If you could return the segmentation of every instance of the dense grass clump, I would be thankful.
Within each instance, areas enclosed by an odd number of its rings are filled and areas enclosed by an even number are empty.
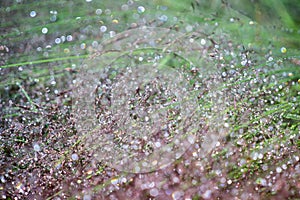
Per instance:
[[[179,1],[164,0],[144,1],[68,1],[64,0],[36,1],[17,0],[0,2],[1,28],[0,59],[0,194],[2,199],[216,199],[230,199],[237,197],[244,199],[300,199],[300,150],[300,101],[299,12],[297,1],[290,0],[280,1],[206,1],[197,0]],[[166,162],[160,162],[158,158],[164,158]]]

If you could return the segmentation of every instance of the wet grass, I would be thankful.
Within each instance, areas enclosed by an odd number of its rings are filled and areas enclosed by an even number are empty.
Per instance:
[[[153,181],[159,192],[157,199],[167,198],[180,199],[180,191],[192,199],[228,199],[235,196],[246,199],[259,199],[300,198],[299,190],[300,114],[299,95],[300,91],[299,22],[290,1],[282,1],[278,7],[265,0],[260,4],[256,3],[254,11],[249,2],[242,6],[234,0],[227,4],[218,0],[210,3],[199,1],[172,1],[166,0],[149,2],[143,1],[129,2],[128,9],[122,8],[123,4],[116,1],[77,1],[73,2],[52,0],[43,2],[29,1],[0,2],[1,25],[0,92],[1,96],[0,149],[1,154],[0,171],[0,190],[1,198],[12,199],[55,199],[59,197],[68,199],[87,198],[106,199],[110,197],[139,199],[154,198],[150,185]],[[178,160],[164,169],[153,173],[135,174],[118,171],[94,160],[91,152],[83,143],[75,128],[72,110],[72,92],[75,80],[81,69],[81,65],[97,52],[100,43],[110,38],[110,34],[116,34],[144,24],[148,26],[168,28],[184,33],[190,25],[202,35],[197,41],[206,40],[206,53],[198,52],[212,64],[205,66],[200,66],[204,61],[200,60],[196,68],[203,71],[212,67],[218,69],[217,75],[222,80],[215,90],[221,92],[224,119],[218,124],[209,124],[214,126],[228,126],[227,134],[213,151],[203,158],[196,146],[201,144],[201,138]],[[199,103],[204,111],[215,114],[213,106],[217,105],[205,90],[199,90]],[[190,83],[205,86],[206,81],[196,78]],[[217,115],[203,120],[208,124],[217,120]],[[138,13],[137,6],[145,6],[145,13]],[[108,30],[104,32],[99,31],[101,26],[106,26]],[[260,12],[272,7],[272,13]],[[38,14],[34,17],[29,17],[32,10]],[[41,150],[35,151],[34,144],[38,144]],[[41,33],[45,26],[48,30],[47,34]],[[101,14],[96,14],[96,9],[103,9]],[[167,16],[167,21],[160,20],[163,15]],[[173,65],[167,58],[164,64]],[[79,159],[72,159],[73,154],[78,155]],[[271,19],[275,21],[267,22],[263,19]]]

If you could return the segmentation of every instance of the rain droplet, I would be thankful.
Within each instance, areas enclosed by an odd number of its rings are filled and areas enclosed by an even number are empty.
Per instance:
[[[86,193],[83,197],[83,200],[91,200],[92,199],[91,195],[87,194]]]
[[[158,189],[157,188],[153,188],[149,190],[151,191],[149,192],[151,196],[156,197],[159,193]]]
[[[281,47],[280,51],[282,52],[280,53],[286,53],[287,51],[288,50],[284,47]]]
[[[187,25],[185,29],[186,29],[187,32],[191,32],[193,30],[193,26],[189,25]]]
[[[30,17],[32,17],[32,18],[36,16],[37,12],[36,14],[36,11],[31,11],[30,13]]]
[[[139,6],[137,9],[138,13],[142,13],[145,12],[145,8],[143,6]]]
[[[109,35],[111,38],[115,36],[116,34],[116,32],[115,31],[111,31],[110,30]]]
[[[127,4],[123,4],[121,7],[121,8],[123,11],[127,11],[128,9],[128,5]]]
[[[224,127],[227,128],[229,127],[229,123],[224,123]]]
[[[204,194],[201,196],[205,199],[210,199],[211,198],[211,194],[212,194],[211,190],[206,190]]]
[[[70,54],[70,50],[67,48],[65,48],[64,51],[64,53],[68,54],[69,52]]]
[[[111,179],[111,184],[116,185],[120,182],[119,181],[117,178],[113,178],[115,179]]]
[[[86,44],[84,43],[83,42],[80,46],[81,49],[85,49],[86,48]]]
[[[101,15],[103,11],[101,10],[103,9],[97,9],[95,13],[98,15]]]
[[[55,22],[57,20],[57,16],[56,15],[52,15],[50,18],[50,19],[51,22]]]
[[[276,170],[277,173],[281,173],[282,172],[282,168],[281,167],[277,167]]]
[[[110,15],[111,14],[111,10],[109,9],[107,9],[103,12],[107,15]]]
[[[107,27],[105,26],[101,26],[100,29],[101,32],[106,32],[107,31]]]
[[[43,34],[47,34],[48,32],[48,28],[44,27],[43,29],[42,27],[42,32]]]
[[[67,37],[67,41],[72,41],[73,39],[72,35],[68,35]]]
[[[33,145],[34,151],[39,152],[41,149],[39,145],[39,144],[36,143]]]
[[[173,200],[177,200],[182,199],[182,198],[184,194],[184,192],[182,191],[176,191],[172,193],[172,198]]]
[[[71,159],[75,161],[79,159],[78,155],[75,153],[71,155]]]
[[[165,15],[163,15],[159,17],[159,21],[160,20],[164,22],[166,22],[168,19],[169,18]]]
[[[206,40],[205,39],[201,39],[200,43],[201,45],[205,45],[206,44]]]
[[[60,38],[56,38],[55,41],[56,44],[60,44],[61,43],[61,39]]]

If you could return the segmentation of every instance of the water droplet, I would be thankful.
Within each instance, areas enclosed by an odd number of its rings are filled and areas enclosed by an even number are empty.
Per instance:
[[[139,14],[140,13],[144,13],[145,12],[145,8],[142,6],[138,6],[137,10]]]
[[[206,44],[206,40],[205,39],[201,39],[200,43],[201,45],[205,45]]]
[[[97,41],[93,41],[92,44],[92,45],[94,48],[98,47],[98,42]]]
[[[282,52],[280,53],[286,53],[287,51],[288,50],[284,47],[281,47],[280,51]]]
[[[78,155],[75,153],[71,155],[71,159],[75,161],[79,159]]]
[[[80,46],[81,49],[85,49],[86,48],[86,44],[84,43],[83,42]]]
[[[113,24],[118,24],[120,22],[116,19],[115,19],[113,20],[112,21]]]
[[[66,39],[68,40],[66,41],[70,41],[69,42],[73,40],[73,39],[72,35],[68,35]]]
[[[39,145],[39,144],[36,143],[33,145],[34,151],[39,152],[41,149]]]
[[[111,179],[111,184],[116,185],[120,182],[119,181],[117,178],[113,178],[115,179]]]
[[[123,4],[121,7],[121,8],[123,11],[127,11],[128,9],[128,5],[127,4]]]
[[[165,15],[163,15],[158,18],[158,19],[164,22],[166,22],[168,19],[169,18]]]
[[[244,60],[242,62],[241,60],[241,65],[244,66],[248,63],[246,62],[248,61]]]
[[[48,32],[48,28],[44,27],[43,29],[42,27],[42,32],[43,34],[47,34]]]
[[[210,199],[212,194],[211,190],[206,190],[202,196],[204,199]]]
[[[65,42],[66,38],[65,36],[61,36],[61,38],[60,36],[61,42]]]
[[[101,32],[106,32],[107,31],[107,27],[105,26],[101,26],[100,29]]]
[[[50,19],[51,22],[55,22],[57,20],[57,16],[56,15],[52,15],[50,18]]]
[[[193,30],[193,26],[189,25],[187,25],[185,29],[186,29],[187,32],[191,32]]]
[[[32,18],[36,16],[37,12],[36,14],[36,11],[31,11],[30,13],[30,17],[32,17]]]
[[[55,10],[50,10],[50,14],[55,15],[57,15],[59,13]]]
[[[258,178],[256,181],[256,183],[263,186],[267,186],[267,182],[266,179],[262,178]]]
[[[91,200],[92,199],[91,195],[87,194],[86,193],[83,197],[83,200]]]
[[[152,188],[152,190],[151,188],[149,192],[151,196],[156,197],[159,193],[159,192],[157,188]]]
[[[56,38],[55,41],[56,44],[60,44],[61,43],[61,39],[60,38]]]
[[[182,191],[176,191],[172,193],[172,198],[173,200],[177,200],[182,199],[182,198],[184,194],[184,192]]]
[[[282,168],[281,167],[277,167],[276,170],[277,173],[281,173],[282,172]]]
[[[98,15],[101,15],[103,11],[101,10],[103,9],[97,9],[95,13]]]
[[[70,50],[67,48],[65,48],[64,51],[64,53],[68,54],[69,52],[70,54]]]
[[[111,14],[111,10],[109,9],[107,9],[103,12],[107,15],[110,15]]]
[[[224,127],[227,128],[229,127],[229,123],[224,123]]]
[[[261,153],[259,153],[258,156],[259,159],[262,159],[263,158],[263,154]]]

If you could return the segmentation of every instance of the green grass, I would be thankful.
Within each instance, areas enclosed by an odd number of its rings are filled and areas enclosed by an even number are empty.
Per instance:
[[[219,115],[223,117],[219,124],[212,124],[222,126],[224,122],[229,123],[228,134],[222,140],[223,149],[217,148],[208,156],[207,177],[212,180],[218,176],[211,163],[217,164],[222,160],[229,160],[230,164],[223,169],[224,174],[234,183],[250,180],[259,184],[270,170],[276,171],[276,167],[291,162],[300,150],[299,134],[300,116],[299,95],[300,91],[299,40],[300,19],[296,14],[297,6],[293,7],[296,1],[257,1],[254,6],[248,1],[242,5],[239,1],[230,1],[226,4],[216,0],[211,2],[199,1],[173,1],[169,0],[137,1],[127,10],[121,10],[122,3],[115,1],[93,1],[89,3],[82,1],[73,2],[52,0],[46,1],[1,2],[0,12],[1,16],[0,23],[1,45],[6,45],[11,53],[3,52],[3,56],[0,60],[1,65],[0,89],[1,105],[1,137],[0,154],[12,156],[16,161],[6,158],[4,167],[20,174],[27,169],[31,169],[33,163],[17,163],[25,158],[22,148],[30,149],[33,141],[44,141],[47,146],[57,143],[62,146],[54,148],[58,153],[52,158],[46,157],[36,168],[49,164],[57,166],[70,162],[70,155],[74,152],[85,154],[88,149],[81,148],[83,139],[74,129],[70,115],[72,107],[70,90],[74,87],[73,81],[80,72],[83,63],[89,63],[89,57],[97,55],[98,47],[93,47],[93,41],[100,43],[110,40],[108,31],[122,32],[138,21],[134,18],[137,14],[144,18],[148,26],[167,28],[183,33],[182,38],[188,38],[191,33],[185,33],[187,25],[193,25],[198,35],[194,38],[198,43],[205,37],[207,44],[207,54],[190,53],[195,57],[185,58],[182,54],[174,52],[161,61],[161,67],[174,66],[188,74],[186,78],[191,78],[190,85],[199,84],[203,87],[216,80],[209,76],[200,78],[201,73],[210,69],[222,79],[215,83],[214,91],[206,91],[202,88],[198,103],[204,116],[208,113],[214,115],[205,122],[217,123]],[[122,60],[145,53],[165,52],[165,48],[141,48],[133,52],[126,51],[119,54],[112,51],[110,63],[120,67]],[[108,177],[94,185],[88,185],[96,192],[100,193],[111,184],[111,180],[129,175],[120,171],[119,175]],[[100,164],[95,173],[80,175],[73,171],[72,175],[83,181],[96,179],[107,171],[107,166]],[[55,44],[55,38],[72,35],[74,40]],[[60,189],[46,195],[48,199],[64,194],[64,189]],[[70,165],[84,169],[88,164],[79,164],[89,162],[87,158]],[[199,72],[196,77],[192,75],[190,62],[191,60]],[[51,10],[57,10],[57,21],[50,22]],[[71,177],[67,175],[58,175],[60,184]],[[157,17],[165,14],[168,18],[168,22],[159,22]],[[146,8],[145,13],[138,13],[137,8],[140,4]],[[109,30],[105,33],[101,33],[99,27],[105,24]],[[263,158],[259,159],[252,157],[257,152],[263,153]],[[32,19],[28,14],[34,9],[38,15]],[[54,132],[63,132],[67,136],[56,136],[50,135]],[[245,58],[253,63],[244,65],[240,64]],[[95,14],[96,9],[102,9],[103,13],[99,15]],[[46,26],[49,32],[44,35],[41,31]],[[214,108],[223,106],[225,108],[219,112]],[[286,53],[280,52],[281,46],[287,49]],[[262,170],[263,165],[269,166],[269,170]],[[105,14],[105,9],[110,9],[111,14]],[[15,194],[7,192],[9,199]],[[238,164],[241,159],[245,160],[245,164]],[[167,10],[161,9],[161,6],[168,6]],[[217,103],[217,99],[222,99],[223,103]],[[198,193],[192,199],[199,199]],[[42,47],[42,51],[37,51],[37,47]],[[221,97],[213,97],[214,92]],[[286,152],[285,147],[294,153]],[[212,43],[216,43],[220,48],[215,47]],[[112,23],[115,18],[119,23]],[[81,49],[83,43],[87,46]],[[223,71],[227,76],[222,77]],[[33,132],[38,129],[39,134]],[[15,176],[10,179],[16,181]],[[211,127],[211,132],[216,127]],[[51,48],[45,47],[51,44]],[[14,163],[10,169],[10,163]],[[51,147],[47,147],[51,152]]]

